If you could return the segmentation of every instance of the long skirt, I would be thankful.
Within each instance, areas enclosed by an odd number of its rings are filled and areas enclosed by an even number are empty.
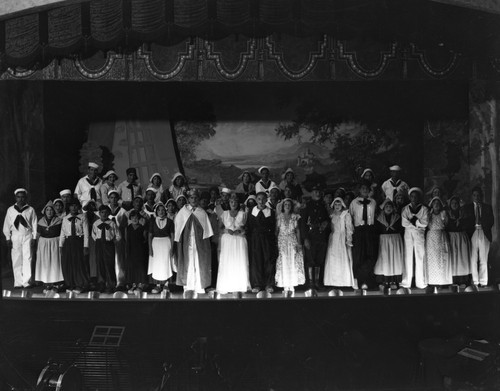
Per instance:
[[[328,248],[326,258],[324,276],[324,285],[328,286],[345,287],[354,287],[355,285],[352,262],[352,252],[351,247],[347,246],[345,234],[333,232],[329,238]]]
[[[470,268],[471,243],[469,238],[465,232],[449,232],[450,246],[450,258],[453,280],[454,283],[462,284],[461,283],[467,284],[470,280],[471,269]]]
[[[426,249],[425,260],[427,272],[427,283],[430,285],[445,285],[452,284],[452,277],[451,264],[449,254],[449,244],[447,235],[445,231],[436,229],[437,230],[428,230],[426,238]]]
[[[382,234],[379,238],[379,250],[377,262],[374,269],[375,276],[378,282],[401,282],[402,278],[404,255],[404,245],[402,237],[399,233],[395,233],[391,234]]]
[[[89,266],[85,259],[83,251],[83,237],[77,237],[75,236],[66,238],[62,250],[62,254],[61,265],[65,283],[70,289],[87,287],[89,283]]]
[[[38,241],[35,275],[35,280],[45,283],[56,283],[64,280],[61,264],[61,261],[59,249],[59,237],[49,238],[40,237]]]
[[[173,264],[171,254],[171,247],[172,245],[170,237],[154,237],[152,240],[153,256],[149,258],[148,274],[151,274],[153,279],[160,281],[164,281],[170,278],[173,274]]]
[[[96,242],[96,250],[97,272],[97,277],[98,283],[105,285],[108,288],[114,288],[117,283],[115,267],[115,243],[112,241],[104,241],[99,238]]]
[[[221,246],[219,268],[217,278],[217,283],[216,287],[219,292],[246,292],[249,286],[249,272],[248,249],[247,241],[245,236],[237,235],[224,234],[221,236],[220,247]]]

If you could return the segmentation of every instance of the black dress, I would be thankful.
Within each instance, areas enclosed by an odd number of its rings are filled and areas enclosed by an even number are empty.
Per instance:
[[[135,229],[131,223],[127,228],[127,240],[126,265],[126,281],[130,283],[147,283],[148,281],[147,277],[148,257],[148,248],[144,226],[139,224]]]
[[[250,281],[253,288],[262,288],[274,285],[275,270],[277,255],[277,245],[275,237],[276,217],[272,210],[267,218],[261,210],[257,215],[249,214],[247,222],[249,246]]]

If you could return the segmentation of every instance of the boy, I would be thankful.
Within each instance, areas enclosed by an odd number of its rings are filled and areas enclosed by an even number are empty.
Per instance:
[[[14,191],[16,202],[13,206],[8,208],[4,222],[3,231],[7,241],[7,245],[11,248],[11,254],[14,279],[14,288],[18,289],[22,287],[30,288],[31,266],[34,248],[37,232],[37,224],[38,222],[36,214],[33,208],[27,204],[27,190],[23,188],[19,188]]]
[[[117,190],[119,195],[121,199],[121,205],[127,212],[132,208],[132,202],[135,196],[142,196],[142,189],[141,185],[137,182],[138,178],[136,168],[128,168],[126,171],[127,179],[119,184]]]
[[[97,283],[108,293],[112,293],[117,283],[117,281],[115,270],[115,242],[119,242],[121,239],[121,235],[117,227],[116,223],[109,219],[110,210],[108,206],[103,205],[99,207],[99,220],[95,221],[92,230],[92,237],[96,243]]]

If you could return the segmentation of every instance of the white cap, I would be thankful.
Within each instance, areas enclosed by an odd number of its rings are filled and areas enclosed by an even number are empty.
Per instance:
[[[170,198],[165,202],[165,206],[166,206],[170,203],[173,202],[175,205],[176,201],[172,198]]]
[[[99,165],[97,163],[93,162],[89,162],[88,165],[88,167],[96,169],[100,168],[99,167]]]
[[[343,208],[345,209],[347,208],[344,201],[341,197],[336,197],[332,202],[330,206],[333,210],[334,206],[334,203],[338,201],[340,201]]]
[[[374,173],[372,169],[368,168],[367,168],[362,172],[361,177],[362,179],[367,172],[371,172],[373,176],[374,174]],[[397,166],[392,166],[395,167]]]
[[[154,205],[154,211],[155,213],[157,209],[160,205],[161,206],[165,207],[165,203],[164,205],[163,202],[160,201],[158,202]]]
[[[269,193],[274,189],[276,189],[280,191],[282,190],[277,186],[273,184],[273,185],[270,186],[267,190],[268,194]]]
[[[233,192],[228,188],[224,187],[220,189],[220,193],[225,193],[230,194]]]
[[[117,179],[118,177],[118,176],[114,170],[111,170],[107,171],[105,175],[104,174],[103,179],[107,179],[110,175],[114,175]]]
[[[108,196],[108,197],[112,194],[118,194],[116,195],[120,196],[117,190],[113,189],[111,190],[109,190],[107,194]]]
[[[292,173],[295,177],[295,173],[292,168],[288,168],[282,175],[282,179],[286,179],[285,178],[288,173]]]
[[[177,202],[180,198],[184,198],[187,202],[187,199],[185,195],[181,194],[177,196],[175,200]]]
[[[253,195],[249,195],[245,201],[244,204],[247,205],[248,201],[251,199],[255,201],[256,203],[256,196],[252,194]]]
[[[157,176],[161,179],[159,180],[162,180],[162,178],[160,174],[161,173],[156,173],[158,172],[154,173],[153,173],[149,180],[149,182],[153,183],[152,182],[153,178],[156,176]]]
[[[267,169],[269,171],[270,171],[269,168],[270,167],[265,166],[263,166],[259,168],[258,171],[260,175],[262,172],[262,170]]]
[[[146,194],[148,191],[153,191],[155,193],[159,192],[158,191],[156,188],[152,187],[148,187],[146,190]]]
[[[19,188],[14,191],[14,195],[15,195],[20,192],[25,192],[23,193],[28,194],[27,190],[23,188]]]
[[[438,197],[433,197],[429,202],[428,206],[431,207],[434,201],[437,200],[440,202],[442,208],[444,208],[445,205],[444,204],[442,200]]]
[[[413,187],[409,189],[408,194],[409,195],[413,192],[417,192],[421,195],[423,194],[422,190],[420,188],[416,187]]]
[[[389,170],[392,171],[400,171],[402,170],[400,166],[398,165],[394,165],[390,167],[389,166]]]
[[[70,195],[72,194],[71,191],[72,190],[66,189],[63,190],[59,192],[61,193],[59,193],[61,197],[65,195]]]
[[[184,175],[179,172],[177,172],[177,174],[176,172],[172,178],[172,182],[175,182],[176,178],[181,177],[185,178],[184,177]]]

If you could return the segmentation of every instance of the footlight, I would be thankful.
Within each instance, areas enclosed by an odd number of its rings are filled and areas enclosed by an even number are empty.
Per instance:
[[[411,294],[411,290],[410,288],[406,288],[402,287],[400,288],[396,291],[397,296],[398,295],[409,295]]]
[[[186,290],[183,294],[183,298],[186,299],[197,299],[198,295],[195,290]]]
[[[339,289],[333,289],[328,292],[328,296],[332,297],[343,296],[343,291]]]
[[[100,293],[96,291],[89,291],[87,294],[87,298],[92,300],[99,299],[100,295]]]
[[[2,296],[5,297],[11,297],[12,292],[9,290],[4,289],[3,291],[2,289]]]
[[[126,299],[128,298],[128,294],[124,292],[120,291],[118,291],[114,293],[112,297],[114,298],[112,299]]]
[[[243,296],[243,292],[234,292],[233,295],[234,298],[237,299],[243,299],[244,295]]]
[[[473,284],[469,286],[468,285],[465,289],[465,292],[469,293],[472,292],[479,292],[479,290],[477,286],[478,285]]]
[[[137,296],[141,299],[147,299],[148,297],[148,292],[143,291],[139,291],[137,294]]]
[[[77,296],[76,292],[72,291],[67,291],[66,294],[66,298],[69,299],[75,299]]]
[[[22,290],[21,293],[21,297],[24,298],[30,298],[32,297],[32,293],[31,292],[26,290]]]
[[[305,297],[318,297],[318,294],[316,290],[314,289],[309,289],[304,292]]]
[[[208,297],[211,299],[219,300],[221,297],[221,293],[215,290],[213,290],[208,292]]]
[[[284,290],[283,293],[283,297],[288,298],[293,298],[294,296],[294,291],[290,290]]]
[[[165,289],[160,292],[160,299],[170,299],[171,297],[171,292],[168,290]]]
[[[265,291],[261,291],[257,293],[256,297],[259,299],[265,299],[273,297],[271,296],[273,295],[269,292]]]

